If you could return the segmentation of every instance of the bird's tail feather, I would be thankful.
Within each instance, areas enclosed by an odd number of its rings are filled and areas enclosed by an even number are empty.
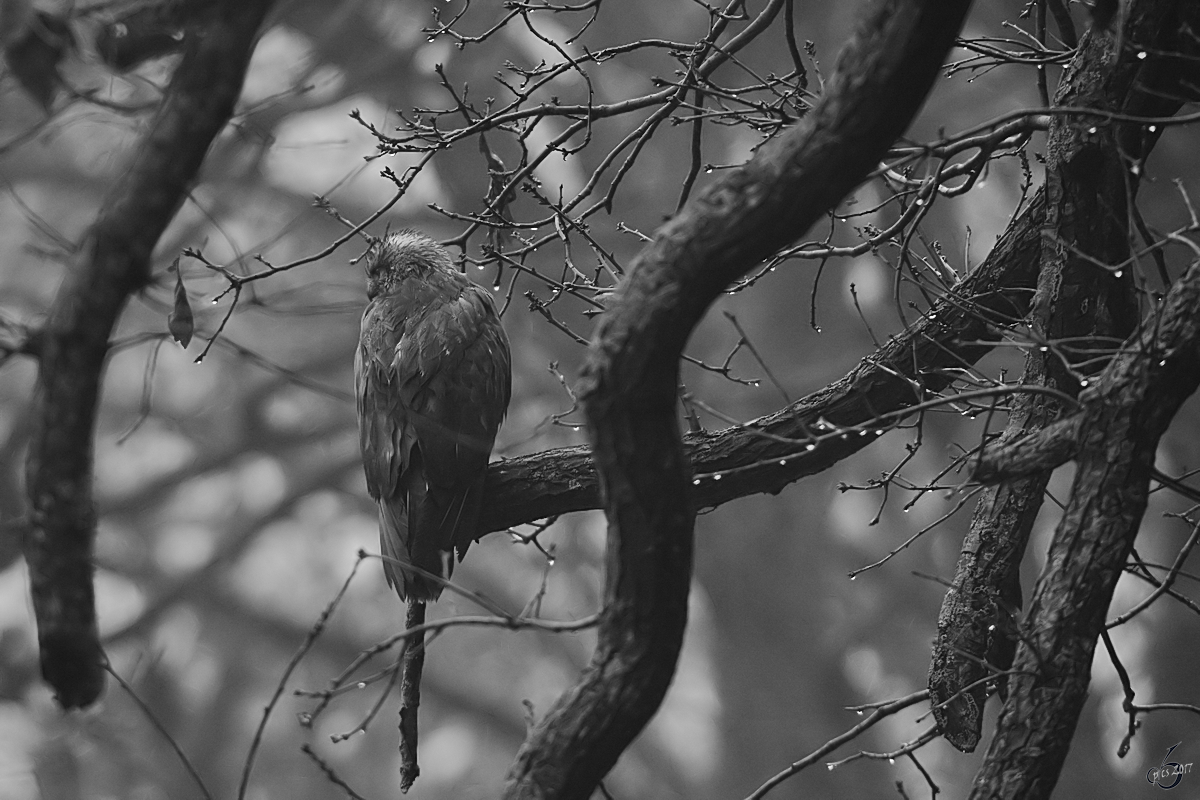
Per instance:
[[[443,488],[420,481],[418,485],[391,498],[379,501],[381,551],[385,558],[385,575],[402,599],[436,600],[442,592],[443,584],[405,567],[410,565],[446,579],[451,577],[455,561],[451,554],[461,561],[475,536],[478,526],[483,490],[483,474],[479,479],[466,487]]]

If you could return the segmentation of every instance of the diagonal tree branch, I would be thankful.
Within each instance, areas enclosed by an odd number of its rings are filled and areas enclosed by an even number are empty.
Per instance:
[[[65,708],[89,706],[104,688],[103,657],[97,634],[92,569],[95,517],[92,496],[93,440],[96,409],[110,334],[129,296],[150,281],[150,256],[160,236],[182,202],[212,142],[231,116],[261,21],[271,4],[270,0],[228,0],[215,4],[208,25],[189,32],[183,57],[166,92],[155,119],[129,167],[106,200],[55,299],[40,339],[39,389],[27,466],[27,485],[32,521],[24,546],[38,631],[43,675]]]
[[[675,406],[679,359],[688,336],[709,306],[730,283],[805,231],[870,172],[917,112],[959,30],[969,2],[883,0],[874,4],[840,57],[823,99],[794,130],[765,146],[750,162],[720,179],[691,201],[644,249],[601,321],[590,351],[583,396],[609,522],[605,609],[591,666],[530,733],[509,774],[506,798],[587,798],[658,707],[674,673],[685,624],[691,569],[694,510],[689,493],[691,472],[681,443]]]
[[[840,380],[746,426],[685,435],[682,442],[695,474],[710,476],[688,490],[697,510],[756,493],[775,493],[799,479],[824,470],[875,441],[879,416],[907,409],[947,387],[956,376],[950,369],[970,366],[987,353],[1008,327],[1024,318],[1035,287],[1045,205],[1041,189],[1000,238],[986,259],[928,314],[891,339]],[[489,471],[479,535],[563,513],[600,508],[600,491],[589,447],[581,446],[550,450],[493,463]],[[869,435],[841,435],[836,429],[851,429],[870,425]],[[823,431],[817,425],[823,420],[834,428]]]

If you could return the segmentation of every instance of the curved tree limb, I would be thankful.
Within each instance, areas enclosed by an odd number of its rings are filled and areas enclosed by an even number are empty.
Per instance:
[[[93,443],[96,408],[110,335],[129,296],[149,282],[152,249],[183,200],[211,144],[232,114],[260,24],[271,4],[270,0],[227,1],[216,4],[209,25],[189,33],[186,49],[155,119],[129,167],[110,193],[57,294],[39,341],[39,390],[27,467],[27,486],[31,511],[30,529],[24,545],[37,624],[43,675],[65,708],[86,706],[96,700],[104,685],[103,656],[98,638],[92,579],[95,518],[92,496]]]
[[[590,351],[583,396],[609,523],[605,608],[593,661],[581,679],[531,731],[510,772],[506,798],[586,798],[657,709],[673,675],[684,629],[691,572],[694,508],[689,496],[690,472],[680,438],[675,406],[680,355],[689,334],[713,301],[733,281],[806,230],[867,175],[916,114],[958,32],[969,3],[922,0],[883,0],[875,3],[841,56],[821,102],[794,130],[765,146],[748,164],[722,177],[688,204],[637,257],[633,271],[602,318]]]

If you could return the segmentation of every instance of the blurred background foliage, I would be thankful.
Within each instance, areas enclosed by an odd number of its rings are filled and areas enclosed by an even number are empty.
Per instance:
[[[281,2],[258,44],[237,116],[213,146],[199,182],[155,253],[155,284],[132,301],[121,321],[107,373],[95,447],[98,508],[97,589],[102,634],[113,666],[177,741],[217,797],[234,796],[256,725],[287,664],[364,551],[377,551],[376,521],[358,464],[351,368],[364,294],[357,241],[313,263],[251,285],[208,357],[194,363],[228,307],[224,280],[193,259],[180,262],[198,333],[186,351],[168,338],[174,259],[186,246],[236,270],[252,270],[256,253],[278,264],[322,250],[346,228],[312,202],[318,194],[352,222],[363,219],[396,192],[380,168],[402,173],[414,156],[372,158],[377,140],[350,113],[386,132],[396,129],[396,110],[449,105],[434,65],[480,98],[499,93],[496,74],[560,58],[548,44],[517,24],[470,48],[428,33],[433,5],[448,17],[462,4],[421,1]],[[889,472],[907,453],[910,430],[893,432],[843,464],[771,496],[745,498],[700,516],[691,619],[680,668],[663,709],[605,783],[613,797],[736,798],[859,720],[849,707],[923,689],[939,604],[968,522],[969,506],[878,569],[848,578],[954,508],[960,498],[943,491],[922,497],[849,489]],[[143,133],[177,57],[168,55],[121,74],[102,65],[88,44],[97,17],[81,2],[73,18],[74,42],[57,64],[60,90],[32,87],[10,66],[0,80],[0,314],[9,330],[36,325],[49,306],[66,262]],[[31,361],[11,357],[0,369],[0,791],[2,800],[192,797],[197,793],[167,742],[119,685],[87,712],[63,716],[38,678],[34,627],[18,540],[26,422],[35,376]],[[738,343],[732,313],[780,384],[776,388],[744,347],[728,366],[743,383],[689,364],[683,370],[689,392],[730,417],[749,420],[835,380],[898,326],[886,252],[827,263],[791,261],[718,304],[688,345],[691,356],[719,366]],[[425,676],[418,798],[493,797],[531,716],[543,713],[588,660],[593,636],[454,628],[432,641]],[[320,690],[363,650],[403,627],[403,608],[369,559],[290,682],[265,734],[248,797],[326,798],[340,793],[299,749],[305,743],[365,798],[394,795],[398,761],[393,698],[361,734],[331,741],[359,726],[379,697],[380,683],[339,695],[308,730],[297,721],[317,703],[292,690]],[[543,615],[572,620],[596,612],[602,583],[604,518],[591,511],[561,518],[538,538],[554,558],[499,532],[478,542],[454,578],[516,613],[544,590]],[[518,286],[503,314],[514,352],[514,397],[496,449],[502,458],[584,441],[557,371],[573,382],[585,349],[531,310]],[[1125,759],[1115,757],[1125,724],[1119,682],[1101,649],[1093,689],[1056,797],[1133,796],[1171,743],[1186,762],[1200,743],[1195,723],[1177,715],[1150,715]],[[591,217],[591,235],[625,263],[675,207],[689,164],[689,127],[667,125],[650,141],[617,192],[611,213]],[[1161,603],[1112,634],[1143,701],[1195,701],[1196,623],[1179,605]],[[1019,205],[1025,175],[1018,159],[994,162],[972,192],[935,206],[922,228],[960,274],[980,261]],[[462,228],[429,207],[477,213],[488,195],[487,166],[473,139],[437,155],[372,231],[413,226],[447,239]],[[955,74],[939,83],[910,137],[928,140],[1040,102],[1032,67]],[[650,37],[693,42],[709,28],[709,12],[693,0],[608,2],[575,47],[595,48]],[[775,797],[896,796],[897,780],[914,796],[928,791],[912,762],[883,760],[808,770],[774,792]],[[1197,191],[1194,131],[1169,130],[1148,165],[1140,205],[1150,224],[1166,229],[1187,219],[1171,180]],[[810,42],[810,90],[854,23],[858,4],[827,1],[796,4],[796,36]],[[601,103],[645,94],[678,66],[657,51],[634,51],[610,62],[590,88]],[[922,447],[903,473],[916,485],[932,480],[962,443],[977,441],[982,420],[929,414]],[[535,173],[545,194],[577,192],[608,148],[635,124],[617,119],[576,155],[549,157]],[[959,754],[939,739],[921,750],[919,759],[948,797],[964,793],[982,756]],[[1138,550],[1149,562],[1167,562],[1188,532],[1161,501],[1147,515]],[[838,755],[895,749],[933,724],[918,706],[885,722]],[[1160,453],[1160,468],[1177,475],[1200,462],[1195,403],[1181,412]],[[762,135],[745,127],[712,125],[702,144],[707,165],[744,162]],[[1013,36],[1022,3],[978,3],[965,35]],[[783,74],[791,65],[780,24],[742,54],[761,74]],[[1046,504],[1024,580],[1031,587],[1057,508]],[[500,4],[476,4],[459,28],[481,32],[500,19]],[[987,370],[1017,372],[1021,354],[1013,349],[988,356]],[[430,615],[478,613],[469,601],[447,594]],[[538,31],[561,45],[571,34],[553,15],[540,15]],[[1113,604],[1127,608],[1148,590],[1126,577]],[[842,209],[874,207],[884,196],[867,184]],[[578,99],[582,81],[568,71],[549,91]],[[563,321],[585,338],[593,322],[575,307]],[[1039,181],[1038,134],[1027,147],[1035,184]],[[858,243],[853,225],[838,225],[834,243]],[[553,119],[531,137],[531,148],[555,134]],[[1057,496],[1069,487],[1069,466],[1051,482]],[[497,155],[512,159],[502,136],[494,138]],[[553,252],[534,254],[553,273]],[[856,223],[884,225],[884,211]],[[701,411],[706,428],[727,424]]]

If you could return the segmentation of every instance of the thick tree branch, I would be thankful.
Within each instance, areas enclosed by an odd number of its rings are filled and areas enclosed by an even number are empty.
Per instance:
[[[1052,470],[1072,459],[1078,454],[1080,431],[1080,416],[1074,415],[1057,421],[1045,427],[1010,441],[1006,441],[985,449],[980,455],[971,476],[973,482],[986,485],[1023,478],[1038,473]]]
[[[210,26],[190,33],[185,52],[154,121],[131,164],[107,198],[53,304],[41,340],[39,394],[26,470],[32,525],[24,545],[38,630],[43,674],[64,707],[86,706],[96,699],[103,687],[102,653],[97,635],[92,578],[92,558],[95,521],[92,494],[94,420],[110,334],[129,295],[148,283],[150,258],[156,242],[183,200],[213,140],[228,121],[239,93],[259,25],[271,0],[231,1],[218,5]]]
[[[679,361],[685,341],[708,307],[730,283],[802,233],[868,174],[918,110],[960,28],[969,3],[885,0],[875,3],[850,44],[844,50],[821,102],[795,129],[765,146],[748,164],[725,175],[686,206],[639,255],[633,270],[602,318],[590,352],[583,396],[609,522],[605,609],[593,661],[577,686],[565,694],[529,735],[511,770],[505,796],[512,798],[586,798],[657,709],[673,675],[684,629],[691,572],[694,508],[688,493],[691,475],[680,438],[676,407]]]
[[[1116,584],[1132,548],[1144,512],[1157,443],[1181,405],[1200,384],[1200,266],[1198,261],[1173,289],[1141,335],[1111,363],[1096,382],[1080,394],[1080,453],[1070,501],[1052,541],[1045,569],[1036,588],[1021,634],[1006,702],[987,759],[976,780],[971,798],[1048,798],[1056,782],[1087,693],[1094,650]]]
[[[1033,393],[1018,397],[1001,441],[1003,447],[1034,434],[1067,410],[1061,398],[1072,396],[1107,363],[1116,343],[1133,334],[1139,316],[1132,269],[1104,269],[1128,261],[1131,208],[1139,185],[1139,167],[1158,137],[1135,123],[1097,124],[1069,116],[1055,115],[1045,151],[1047,207],[1037,292],[1029,324],[1033,339],[1046,345],[1028,350],[1022,384],[1049,386],[1060,394]],[[946,739],[963,751],[973,751],[980,738],[989,677],[1008,670],[1016,647],[1015,615],[1023,603],[1018,571],[1050,477],[1049,469],[1027,470],[1022,478],[986,491],[976,507],[951,587],[942,605],[929,677],[934,714]],[[1131,4],[1126,29],[1114,32],[1093,30],[1085,37],[1056,92],[1055,106],[1095,108],[1131,116],[1173,115],[1182,104],[1175,85],[1181,66],[1169,42],[1180,27],[1171,2],[1155,0]],[[1063,461],[1071,455],[1070,448],[1053,456]],[[1003,695],[1005,684],[1002,678],[993,681]]]

